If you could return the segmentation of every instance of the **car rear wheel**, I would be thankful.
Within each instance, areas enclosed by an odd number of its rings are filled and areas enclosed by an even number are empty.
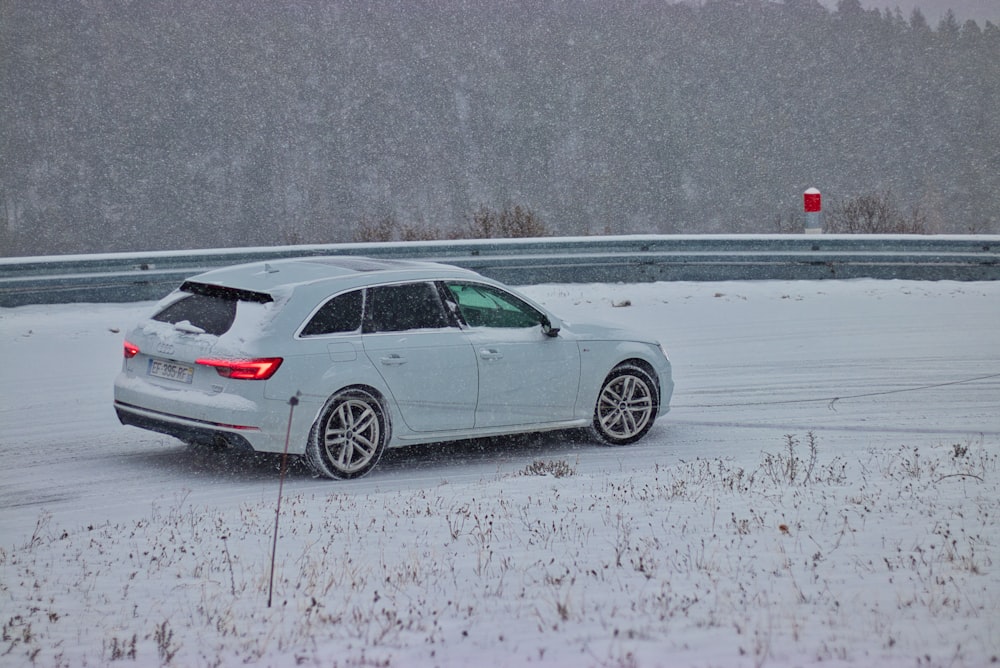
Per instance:
[[[385,449],[388,435],[386,421],[379,400],[371,393],[362,389],[350,389],[337,393],[328,401],[312,431],[306,450],[306,459],[313,470],[319,475],[336,479],[356,478],[365,475],[378,463]]]
[[[656,417],[659,403],[657,385],[653,376],[643,368],[635,364],[625,363],[615,368],[604,381],[596,403],[593,425],[593,430],[600,439],[609,444],[616,445],[624,445],[632,443],[642,438],[651,427]]]

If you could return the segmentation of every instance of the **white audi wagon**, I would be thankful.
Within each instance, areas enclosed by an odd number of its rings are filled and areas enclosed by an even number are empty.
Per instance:
[[[668,408],[673,388],[670,363],[660,344],[644,335],[603,326],[564,322],[516,291],[471,271],[437,263],[333,256],[300,258],[247,264],[210,271],[188,279],[125,335],[123,368],[114,383],[114,405],[121,423],[167,434],[190,443],[243,447],[265,452],[283,452],[302,455],[318,475],[334,478],[354,478],[370,472],[388,447],[519,433],[586,428],[605,444],[622,445],[639,440]]]

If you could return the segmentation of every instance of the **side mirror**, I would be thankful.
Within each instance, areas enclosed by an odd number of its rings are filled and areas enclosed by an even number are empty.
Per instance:
[[[549,337],[557,337],[561,329],[559,327],[555,327],[547,316],[543,314],[541,321],[541,327],[543,334]]]

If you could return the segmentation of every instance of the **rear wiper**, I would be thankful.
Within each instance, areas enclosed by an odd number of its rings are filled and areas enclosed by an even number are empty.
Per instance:
[[[206,333],[206,330],[193,324],[187,320],[182,320],[174,324],[174,329],[183,333],[196,334],[202,334]]]

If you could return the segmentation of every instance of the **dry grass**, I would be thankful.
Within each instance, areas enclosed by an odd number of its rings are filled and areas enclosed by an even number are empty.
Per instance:
[[[138,522],[78,528],[52,527],[44,514],[30,539],[0,552],[3,607],[0,665],[328,665],[347,666],[459,665],[501,655],[540,662],[620,666],[654,665],[667,651],[680,663],[738,664],[916,662],[926,665],[987,663],[995,650],[983,637],[997,608],[996,544],[997,452],[979,440],[921,451],[907,446],[870,452],[861,462],[823,461],[815,435],[807,435],[804,455],[798,438],[790,434],[778,454],[763,453],[757,469],[747,471],[723,459],[700,459],[631,475],[581,476],[565,462],[535,461],[520,472],[469,486],[362,495],[339,492],[289,496],[285,501],[273,609],[266,609],[272,505],[249,501],[234,511],[189,506],[184,493]]]

